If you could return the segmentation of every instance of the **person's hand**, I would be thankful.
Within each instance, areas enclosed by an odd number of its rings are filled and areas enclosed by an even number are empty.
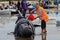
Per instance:
[[[41,19],[42,19],[42,17],[38,17]]]
[[[30,11],[31,14],[33,11]]]
[[[37,17],[35,18],[33,19],[35,19],[39,18]]]
[[[36,10],[31,10],[33,11],[29,11],[32,13]]]
[[[36,19],[35,17],[34,19]]]

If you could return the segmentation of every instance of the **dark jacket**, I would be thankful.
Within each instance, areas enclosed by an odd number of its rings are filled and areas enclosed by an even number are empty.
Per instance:
[[[20,2],[18,2],[17,5],[18,10],[20,10]]]
[[[22,0],[21,5],[23,9],[27,9],[27,5],[26,0]]]

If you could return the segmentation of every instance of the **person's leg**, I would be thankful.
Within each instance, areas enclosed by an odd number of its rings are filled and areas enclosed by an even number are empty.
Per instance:
[[[42,28],[43,24],[43,21],[41,19],[41,35],[43,32],[43,26]]]
[[[43,33],[48,32],[46,30],[46,26],[43,30]]]
[[[43,33],[47,32],[46,31],[46,22],[44,20],[44,22],[43,26],[44,24],[43,29]]]
[[[42,33],[45,33],[46,31],[46,23],[43,19],[41,22],[41,25]]]
[[[23,14],[24,19],[25,18],[26,10],[24,8]]]

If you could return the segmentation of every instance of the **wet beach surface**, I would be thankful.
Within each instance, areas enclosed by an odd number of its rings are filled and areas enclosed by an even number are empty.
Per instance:
[[[54,23],[49,23],[51,24],[47,23],[47,33],[42,35],[40,35],[41,31],[41,28],[40,27],[36,27],[35,30],[35,34],[37,35],[34,35],[34,38],[19,38],[17,36],[17,38],[13,36],[15,35],[11,34],[10,35],[7,33],[13,32],[16,24],[15,23],[15,22],[17,18],[17,16],[7,16],[9,17],[5,16],[7,17],[3,16],[0,16],[0,40],[60,40],[60,25],[59,27],[55,25],[57,24]],[[51,22],[53,20],[49,21]],[[55,22],[55,21],[54,20],[54,22]]]

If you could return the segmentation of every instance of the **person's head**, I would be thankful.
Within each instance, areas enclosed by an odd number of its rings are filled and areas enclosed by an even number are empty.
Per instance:
[[[39,3],[37,3],[36,2],[35,7],[37,10],[41,7],[43,7],[43,5],[39,5]]]
[[[40,8],[39,7],[39,4],[37,3],[34,4],[36,9]]]
[[[13,4],[14,4],[13,0],[12,3]]]

